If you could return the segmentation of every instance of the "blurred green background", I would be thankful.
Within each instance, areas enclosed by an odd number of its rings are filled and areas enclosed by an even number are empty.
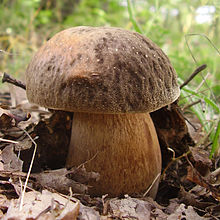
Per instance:
[[[60,1],[56,0],[0,0],[0,72],[6,72],[17,78],[24,80],[24,73],[28,63],[35,52],[43,43],[59,31],[69,27],[82,25],[99,26],[116,26],[131,30],[135,30],[140,32],[148,37],[160,46],[169,57],[178,74],[180,84],[189,77],[196,68],[203,64],[207,64],[208,67],[194,78],[181,92],[180,104],[186,105],[199,100],[200,103],[190,108],[197,116],[203,125],[205,130],[209,132],[213,145],[217,150],[218,139],[220,132],[219,111],[220,89],[220,56],[218,48],[220,48],[220,0],[168,0],[164,1],[156,0],[64,0]]]
[[[129,17],[126,0],[64,0],[60,1],[56,0],[0,0],[0,50],[5,52],[0,52],[0,71],[5,71],[17,77],[22,76],[31,57],[38,47],[57,32],[61,30],[69,27],[81,25],[102,26],[115,26],[122,27],[126,29],[135,30]],[[207,0],[168,0],[164,1],[136,0],[131,2],[133,8],[134,16],[143,33],[159,45],[169,57],[175,68],[180,78],[184,80],[190,75],[197,66],[205,63],[209,66],[203,74],[204,76],[209,73],[206,81],[217,97],[220,92],[220,56],[205,37],[200,35],[191,36],[187,37],[187,34],[202,34],[209,38],[214,45],[218,48],[220,47],[219,33],[220,29],[219,14],[220,16],[220,0],[209,1]],[[202,76],[198,75],[194,81],[196,87],[201,80]],[[187,46],[186,36],[194,57],[197,63],[193,59]]]

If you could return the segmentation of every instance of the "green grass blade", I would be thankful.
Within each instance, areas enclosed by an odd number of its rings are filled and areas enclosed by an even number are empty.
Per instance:
[[[130,20],[132,23],[134,27],[135,31],[140,33],[143,34],[143,32],[137,22],[134,16],[132,5],[131,1],[129,0],[127,0],[127,6]]]
[[[208,104],[218,113],[220,113],[220,109],[219,107],[214,101],[207,97],[203,95],[192,90],[187,88],[183,88],[184,91],[193,95],[201,99],[202,99]]]
[[[219,142],[220,128],[220,121],[219,119],[215,134],[213,140],[212,147],[210,155],[210,157],[211,159],[219,147]]]
[[[216,124],[216,121],[215,121],[210,124],[211,123],[205,123],[207,122],[206,119],[205,114],[202,110],[201,107],[196,106],[192,106],[191,108],[201,123],[204,129],[207,133],[210,133],[209,137],[212,143],[212,146],[210,154],[210,158],[212,158],[215,153],[219,148],[220,144],[219,146],[220,127],[220,122],[219,118]],[[214,110],[219,113],[220,111],[218,105],[215,103],[210,99],[201,94],[199,94],[188,88],[183,88],[181,91],[183,96],[187,98],[188,100],[188,95],[190,94],[197,98],[202,99]],[[216,130],[213,128],[217,126],[217,127]],[[211,132],[210,130],[211,128]]]

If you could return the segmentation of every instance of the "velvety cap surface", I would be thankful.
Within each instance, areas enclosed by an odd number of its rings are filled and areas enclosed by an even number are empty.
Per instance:
[[[137,33],[118,28],[102,27],[86,27],[82,26],[67,29],[58,33],[43,45],[38,51],[32,59],[26,71],[27,96],[30,102],[35,103],[48,108],[68,111],[79,112],[110,113],[143,112],[151,112],[175,101],[179,96],[180,91],[177,82],[177,75],[168,58],[159,47],[147,38]]]

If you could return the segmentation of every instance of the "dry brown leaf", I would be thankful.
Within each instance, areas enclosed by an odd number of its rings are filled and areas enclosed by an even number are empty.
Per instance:
[[[220,204],[216,205],[214,207],[214,205],[210,207],[207,207],[206,210],[214,216],[217,218],[215,219],[220,219]]]
[[[190,147],[191,155],[191,161],[193,161],[195,167],[198,172],[203,176],[205,176],[209,174],[210,173],[210,169],[212,166],[212,162],[210,158],[209,160],[209,155],[208,151],[203,150],[203,149],[197,147],[195,148]]]
[[[180,200],[179,202],[183,203],[189,206],[195,207],[199,209],[203,210],[207,207],[214,205],[216,205],[213,202],[201,200],[201,199],[200,195],[197,195],[197,193],[194,193],[190,191],[191,192],[185,191],[185,190],[182,186],[181,189],[179,193]],[[204,189],[203,187],[199,186],[199,187]],[[207,192],[206,193],[207,195]]]
[[[10,202],[5,195],[0,194],[0,210],[4,210],[3,211],[7,210],[8,207]],[[0,214],[0,218],[1,220],[1,216]]]
[[[211,158],[210,160],[209,157],[209,152],[202,149],[198,147],[190,147],[190,149],[194,162],[203,164],[204,165],[210,168],[211,168],[212,164]]]
[[[2,150],[1,155],[1,161],[3,164],[3,170],[8,171],[22,171],[23,161],[20,160],[14,152],[14,146],[15,145],[12,144],[8,145]]]
[[[87,184],[91,180],[98,181],[100,177],[100,174],[96,172],[90,172],[86,171],[85,166],[83,165],[79,167],[73,168],[69,171],[68,172],[68,177],[80,183]]]
[[[112,199],[109,203],[110,209],[110,213],[112,213],[112,216],[116,217],[120,219],[126,219],[131,220],[135,219],[142,220],[146,220],[150,219],[151,211],[151,204],[145,201],[128,197],[124,199]]]
[[[13,109],[7,110],[0,108],[0,115],[1,129],[6,129],[10,127],[12,127],[16,125],[22,121],[26,121],[30,118],[30,114],[28,114],[24,112],[20,109]]]
[[[206,218],[204,218],[199,216],[194,210],[192,206],[188,206],[188,207],[185,205],[184,204],[180,204],[180,205],[176,210],[174,213],[169,216],[168,216],[167,220],[175,220],[179,219],[194,220],[202,220]]]
[[[98,212],[93,209],[93,208],[85,206],[81,204],[80,207],[79,215],[77,219],[78,220],[100,220],[100,216]]]
[[[23,172],[19,171],[7,171],[4,170],[0,171],[0,189],[2,194],[6,195],[8,199],[17,198],[21,193],[21,182],[25,182],[27,174]],[[28,188],[32,186],[33,181],[31,178],[29,179]]]
[[[187,180],[188,180],[197,184],[205,188],[211,192],[213,197],[217,200],[220,201],[220,192],[217,187],[214,186],[209,183],[205,178],[200,175],[200,173],[191,166],[188,166],[187,173],[187,178],[186,176]]]
[[[13,118],[9,110],[7,110],[0,108],[0,129],[7,129],[13,126],[14,126],[13,119]]]
[[[21,103],[23,100],[27,100],[26,93],[27,92],[23,89],[11,84],[8,84],[9,90],[10,93],[12,106],[14,106],[14,107]]]
[[[49,170],[41,173],[33,174],[30,176],[34,177],[39,184],[44,187],[55,189],[55,190],[64,194],[68,194],[69,192],[69,188],[71,187],[73,192],[76,193],[83,193],[83,194],[87,192],[88,188],[87,186],[77,182],[65,176],[70,172],[65,168],[61,169],[55,170]]]
[[[67,220],[69,219],[76,220],[79,213],[80,204],[78,201],[74,202],[65,198],[60,195],[56,193],[52,193],[46,190],[45,190],[41,193],[34,191],[29,192],[25,193],[24,201],[23,205],[22,210],[19,209],[20,201],[19,199],[11,200],[11,202],[7,212],[4,217],[5,220],[10,218],[13,219],[21,220],[30,219],[54,219]]]

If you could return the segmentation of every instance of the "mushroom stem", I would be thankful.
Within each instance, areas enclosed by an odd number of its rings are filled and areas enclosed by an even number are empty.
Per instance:
[[[92,187],[90,193],[93,195],[98,196],[104,194],[108,194],[111,196],[117,196],[127,194],[141,193],[147,190],[161,171],[161,154],[156,132],[152,121],[150,117],[149,113],[119,114],[102,114],[80,113],[74,113],[74,118],[72,126],[72,133],[67,160],[67,167],[80,166],[78,165],[85,163],[86,171],[94,171],[100,173],[100,179],[95,182],[88,182]],[[159,181],[156,181],[152,187],[149,195],[154,198],[156,195]]]

